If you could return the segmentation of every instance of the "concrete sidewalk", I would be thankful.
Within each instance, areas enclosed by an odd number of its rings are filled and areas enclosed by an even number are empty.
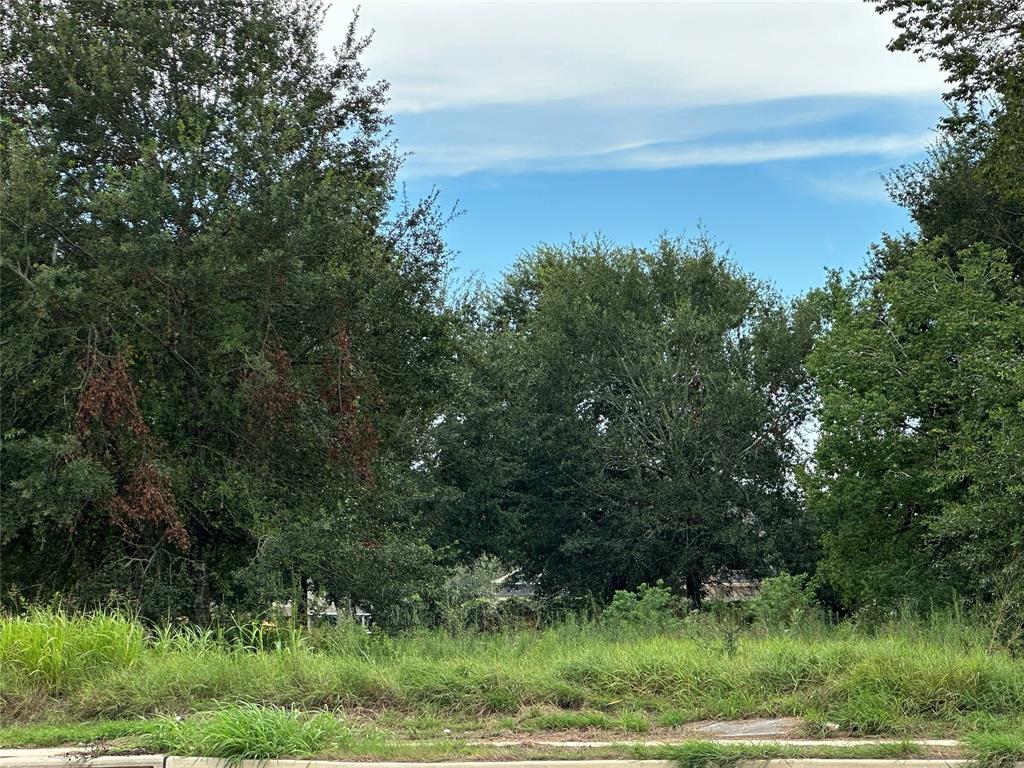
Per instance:
[[[962,745],[957,739],[912,739],[878,738],[852,739],[848,738],[816,739],[740,738],[729,738],[715,739],[691,737],[686,739],[668,740],[639,740],[629,739],[576,741],[572,740],[550,740],[526,738],[503,740],[476,740],[467,742],[474,746],[512,747],[525,746],[563,747],[572,749],[605,748],[617,746],[636,747],[662,747],[695,742],[740,746],[785,746],[810,748],[817,747],[845,747],[908,744],[923,748],[941,749],[946,748],[954,749]]]
[[[54,748],[46,749],[0,750],[0,768],[227,768],[228,761],[213,758],[160,755],[101,755],[92,750],[77,748]],[[409,762],[394,762],[275,759],[262,761],[248,760],[233,763],[233,768],[439,768],[537,768],[540,762],[546,768],[679,768],[676,762],[669,760],[603,759],[588,760],[584,759],[568,760],[561,759],[500,761],[480,760],[475,761]],[[754,768],[955,768],[968,765],[971,760],[937,758],[909,759],[791,758],[793,759],[745,760],[740,764]],[[1018,768],[1024,768],[1024,763],[1019,763]]]

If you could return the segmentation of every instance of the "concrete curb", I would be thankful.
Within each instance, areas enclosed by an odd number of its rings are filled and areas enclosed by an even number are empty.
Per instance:
[[[86,750],[0,750],[0,768],[123,768],[244,768],[439,768],[536,768],[542,763],[545,768],[679,768],[673,760],[600,759],[590,760],[550,760],[399,762],[308,760],[283,759],[279,760],[247,760],[233,763],[216,758],[155,755],[93,756]],[[942,759],[932,758],[910,759],[794,758],[790,759],[746,760],[740,763],[749,768],[958,768],[971,764],[969,759]],[[1016,768],[1024,768],[1024,763],[1018,763]]]
[[[89,750],[63,748],[65,749],[11,750],[0,750],[0,768],[92,768],[163,768],[167,758],[163,755],[97,755]]]
[[[711,743],[718,745],[753,746],[832,747],[847,747],[907,744],[923,748],[959,748],[963,743],[955,739],[900,739],[886,738],[864,739],[790,739],[768,738],[706,738],[694,737],[683,740],[647,740],[621,739],[601,741],[559,741],[525,738],[506,740],[478,740],[466,742],[472,746],[512,747],[527,746],[561,747],[577,749],[617,747],[665,747],[694,742]]]
[[[552,768],[679,768],[673,760],[608,759],[596,760],[559,760],[474,761],[410,762],[379,762],[275,760],[265,761],[243,761],[240,768],[440,768],[534,768],[538,768],[539,763]],[[215,759],[171,757],[166,760],[166,768],[225,768],[224,762]]]
[[[541,764],[547,768],[678,768],[678,764],[671,760],[604,759],[587,760],[552,760],[421,762],[368,762],[301,760],[242,761],[241,768],[437,768],[442,765],[446,768],[537,768]],[[918,759],[896,760],[830,759],[801,759],[743,760],[742,765],[754,768],[956,768],[971,762],[963,759]],[[163,768],[225,768],[226,762],[210,758],[168,757]]]

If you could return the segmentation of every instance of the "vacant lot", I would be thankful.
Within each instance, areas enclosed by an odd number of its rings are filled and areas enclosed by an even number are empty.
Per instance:
[[[900,736],[964,736],[993,754],[1019,753],[1024,707],[1024,661],[988,647],[983,633],[951,618],[898,622],[869,632],[854,625],[814,625],[785,631],[727,628],[710,622],[684,621],[656,631],[570,623],[546,629],[455,636],[435,630],[390,639],[347,626],[306,635],[265,624],[225,633],[149,628],[117,614],[78,617],[38,612],[0,620],[0,715],[8,727],[0,736],[8,744],[47,744],[133,735],[146,747],[235,755],[244,745],[253,754],[404,754],[414,740],[416,755],[465,754],[463,739],[481,740],[513,733],[603,734],[601,739],[662,735],[699,719],[796,716],[805,720],[804,735],[835,733]]]

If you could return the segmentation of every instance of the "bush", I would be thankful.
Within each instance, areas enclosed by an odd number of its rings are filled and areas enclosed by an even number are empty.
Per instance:
[[[498,597],[499,579],[508,573],[509,568],[494,556],[482,555],[470,567],[458,566],[453,569],[445,584],[441,599],[438,604],[441,625],[454,634],[467,629],[483,631],[501,630],[522,624],[525,617],[522,605],[518,600],[514,605]]]
[[[620,590],[616,591],[611,602],[601,614],[601,621],[608,626],[619,629],[628,628],[644,631],[652,631],[664,629],[676,624],[683,609],[680,601],[672,594],[671,589],[665,586],[663,581],[659,580],[654,587],[643,583],[633,592]]]
[[[772,628],[790,628],[823,619],[823,612],[817,600],[814,590],[808,583],[807,577],[782,574],[762,581],[758,595],[748,603],[751,614],[755,621]]]
[[[375,641],[375,637],[368,632],[367,628],[354,619],[343,614],[338,616],[336,623],[316,626],[306,633],[306,645],[312,650],[340,656],[361,654],[366,652],[368,647]]]
[[[1024,655],[1024,587],[1017,586],[1004,592],[997,601],[992,612],[990,649],[1001,647],[1007,650],[1011,655],[1018,657]]]

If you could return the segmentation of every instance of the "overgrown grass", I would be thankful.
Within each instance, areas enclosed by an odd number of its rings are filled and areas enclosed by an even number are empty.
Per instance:
[[[978,761],[983,766],[994,768],[1003,768],[1024,762],[1024,726],[1015,729],[1000,731],[981,731],[967,735],[967,743]]]
[[[816,625],[788,633],[719,631],[713,624],[689,623],[655,633],[604,630],[599,626],[571,623],[542,630],[488,635],[429,632],[395,638],[369,636],[350,627],[309,637],[265,627],[247,635],[177,630],[149,631],[121,614],[100,614],[75,617],[37,612],[24,617],[0,617],[0,715],[8,722],[126,719],[213,711],[234,704],[284,708],[276,711],[345,710],[371,721],[384,712],[441,723],[468,720],[502,721],[525,730],[596,728],[635,733],[703,718],[797,715],[814,724],[836,723],[851,734],[925,735],[1019,727],[1024,709],[1024,661],[988,651],[985,638],[968,624],[950,617],[900,621],[880,630]],[[187,717],[179,738],[197,738]],[[236,712],[232,721],[210,720],[224,726],[248,722]],[[301,721],[306,735],[319,721]]]
[[[0,729],[0,745],[11,746],[66,744],[70,739],[100,740],[92,746],[96,753],[145,751],[155,753],[220,757],[229,761],[286,757],[303,758],[354,758],[396,760],[567,758],[598,758],[619,757],[674,760],[684,768],[726,767],[742,760],[807,757],[878,758],[901,758],[938,755],[933,749],[908,742],[877,743],[854,746],[804,746],[781,744],[727,744],[694,740],[676,745],[644,745],[629,741],[607,742],[593,748],[533,743],[501,744],[455,738],[419,740],[399,740],[370,725],[350,723],[335,713],[304,711],[254,705],[237,705],[180,718],[163,717],[150,720],[124,721],[65,727],[63,731],[57,726],[30,726],[19,729]],[[63,742],[53,738],[63,734]]]
[[[155,751],[183,755],[199,755],[230,759],[266,759],[285,756],[305,756],[322,754],[331,750],[352,751],[354,739],[352,733],[341,720],[326,712],[311,714],[287,709],[249,704],[227,708],[187,718],[167,717],[159,719],[148,743]]]
[[[99,613],[84,617],[71,617],[63,613],[36,609],[23,616],[0,618],[0,682],[16,689],[33,689],[58,692],[79,687],[109,671],[130,669],[143,657],[145,633],[141,625],[118,613]]]
[[[598,729],[618,731],[636,734],[647,733],[651,728],[651,723],[645,713],[636,711],[623,711],[612,714],[590,710],[562,712],[545,712],[527,715],[518,719],[515,725],[525,731],[565,730],[572,729]]]
[[[79,723],[55,722],[36,723],[27,725],[8,725],[0,726],[0,747],[7,748],[52,747],[74,744],[100,744],[118,742],[152,733],[158,726],[158,721],[146,719],[134,719],[130,720],[108,720]]]

